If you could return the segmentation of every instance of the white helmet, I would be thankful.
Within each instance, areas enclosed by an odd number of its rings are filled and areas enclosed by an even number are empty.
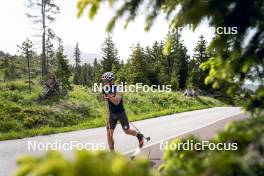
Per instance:
[[[107,72],[102,75],[102,80],[105,81],[106,80],[110,82],[115,79],[115,78],[114,74],[110,72]]]

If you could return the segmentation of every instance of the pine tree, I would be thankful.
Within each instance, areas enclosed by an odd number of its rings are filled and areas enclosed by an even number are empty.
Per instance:
[[[188,61],[189,57],[187,54],[187,50],[180,39],[181,35],[178,32],[174,33],[168,34],[166,41],[167,41],[164,50],[167,55],[166,57],[167,59],[166,67],[165,70],[167,67],[167,75],[169,76],[170,80],[170,85],[171,83],[173,89],[182,89],[186,88],[188,77]]]
[[[31,40],[27,39],[27,40],[23,42],[21,46],[18,46],[21,51],[20,51],[22,55],[26,58],[27,62],[28,74],[28,83],[30,94],[32,89],[31,84],[32,84],[31,79],[31,72],[30,59],[32,59],[33,51],[32,49],[33,45],[33,44]]]
[[[89,80],[87,73],[88,72],[87,69],[87,63],[85,63],[82,67],[81,71],[82,81],[82,85],[84,86],[88,85],[88,78]]]
[[[128,60],[128,73],[127,78],[128,76],[128,82],[133,84],[138,83],[149,84],[149,80],[147,79],[148,71],[148,63],[146,54],[144,48],[141,47],[140,44],[137,44],[135,48],[133,48],[132,54]]]
[[[14,59],[13,61],[12,59],[11,64],[9,70],[10,71],[9,76],[10,74],[10,80],[15,80],[17,78],[16,67]]]
[[[160,85],[164,84],[165,80],[165,79],[167,76],[164,71],[166,68],[164,67],[164,63],[166,58],[164,54],[163,53],[163,47],[164,47],[162,42],[158,43],[160,42],[155,41],[153,45],[149,49],[147,46],[146,50],[149,66],[149,70],[148,79],[151,85]]]
[[[95,58],[93,63],[93,67],[96,69],[98,65],[98,63],[97,58]]]
[[[119,70],[116,77],[117,77],[116,82],[121,83],[129,82],[129,76],[130,78],[129,73],[129,72],[128,68],[129,70],[129,65],[124,63],[122,59],[120,70],[119,68]]]
[[[175,90],[179,89],[179,66],[181,49],[180,44],[180,35],[177,33],[169,33],[167,36],[166,42],[167,42],[164,47],[164,51],[166,55],[165,71],[166,69],[165,75],[167,75],[167,79],[169,79],[169,84],[171,84],[174,91]]]
[[[125,65],[124,60],[121,60],[120,64],[120,68],[124,66]]]
[[[178,75],[179,83],[179,87],[181,90],[185,89],[187,85],[188,75],[188,64],[189,56],[187,54],[187,50],[185,46],[181,43],[180,44],[179,48],[178,63]]]
[[[108,35],[103,44],[102,51],[102,59],[101,63],[103,71],[104,72],[112,71],[112,66],[116,66],[115,67],[118,71],[120,67],[120,63],[117,49],[116,48],[111,36],[109,35]]]
[[[208,70],[204,71],[200,68],[200,65],[205,62],[208,61],[209,57],[209,55],[210,54],[206,53],[206,40],[205,40],[203,35],[201,35],[194,49],[195,54],[194,55],[190,65],[191,69],[191,83],[193,86],[203,90],[208,90],[209,88],[209,86],[205,85],[205,79],[208,74]]]
[[[85,86],[92,86],[93,80],[94,82],[93,71],[93,66],[92,68],[91,64],[89,64],[85,63],[82,67],[81,71],[82,79],[82,84]]]
[[[8,81],[10,78],[10,72],[9,68],[10,68],[9,58],[7,57],[4,58],[3,66],[4,70],[4,74],[3,79],[4,77],[4,82]]]
[[[101,82],[101,77],[103,73],[103,70],[101,64],[99,63],[98,62],[97,58],[95,58],[93,64],[93,77],[92,75],[93,81],[91,82],[96,83],[97,83]]]
[[[81,53],[79,48],[79,44],[77,42],[74,52],[74,53],[73,57],[74,55],[75,65],[74,77],[73,80],[74,84],[80,85],[81,84],[82,84],[81,68]]]
[[[63,88],[64,89],[71,89],[71,87],[69,79],[71,75],[70,69],[67,59],[66,61],[66,56],[64,54],[64,49],[62,45],[62,44],[61,40],[60,43],[56,53],[57,66],[55,74],[56,74],[56,76],[59,80],[60,81]]]
[[[176,61],[175,56],[178,54],[176,53],[178,50],[180,38],[180,35],[177,33],[173,34],[169,33],[170,34],[167,34],[166,42],[164,48],[164,52],[166,55],[166,61],[165,65],[166,71],[166,75],[168,76],[169,80],[173,79],[173,78],[177,77],[177,64],[174,62]]]
[[[41,28],[42,52],[41,59],[42,73],[42,77],[46,77],[48,73],[48,65],[47,48],[49,44],[47,46],[48,39],[51,39],[55,37],[55,33],[51,30],[51,26],[50,24],[55,21],[55,15],[59,13],[60,9],[59,8],[55,2],[55,0],[28,0],[27,8],[31,9],[31,13],[27,13],[27,16],[32,19],[34,24],[38,24]],[[52,33],[52,37],[48,35]],[[32,13],[35,12],[37,13]]]
[[[52,42],[53,38],[54,40],[55,35],[51,29],[48,29],[47,31],[48,35],[47,33],[46,48],[46,66],[49,73],[50,71],[50,66],[54,65],[56,61],[55,60],[55,55],[54,46]]]

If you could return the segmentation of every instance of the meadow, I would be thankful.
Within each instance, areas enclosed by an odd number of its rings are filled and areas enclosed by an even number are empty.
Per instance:
[[[101,93],[92,92],[91,88],[74,85],[73,90],[69,91],[68,95],[64,97],[54,97],[49,100],[40,101],[40,97],[43,93],[42,87],[37,80],[33,80],[33,89],[31,93],[28,90],[28,86],[26,81],[20,80],[19,81],[1,82],[0,85],[0,140],[20,138],[31,136],[42,135],[61,132],[92,128],[103,126],[106,124],[106,106]],[[125,106],[129,119],[133,121],[157,117],[159,116],[181,112],[221,106],[225,106],[227,105],[218,100],[212,98],[200,96],[198,97],[184,97],[181,92],[157,93],[146,93],[141,92],[137,93],[123,93]]]

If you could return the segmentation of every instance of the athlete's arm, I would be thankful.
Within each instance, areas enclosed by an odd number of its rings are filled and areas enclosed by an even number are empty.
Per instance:
[[[113,104],[118,105],[120,102],[122,97],[120,93],[115,93],[117,94],[108,94],[108,98]]]

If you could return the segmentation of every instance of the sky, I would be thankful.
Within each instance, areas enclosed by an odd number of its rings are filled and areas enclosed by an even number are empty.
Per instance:
[[[78,41],[82,52],[100,54],[102,44],[107,34],[105,30],[107,23],[115,12],[109,8],[108,4],[103,4],[97,15],[92,21],[88,19],[88,11],[80,18],[77,18],[77,0],[66,0],[68,1],[57,0],[62,12],[57,16],[57,20],[52,26],[57,35],[60,36],[65,44],[75,46]],[[13,0],[11,1],[2,1],[0,7],[0,19],[1,23],[0,32],[0,50],[13,54],[17,54],[17,45],[22,43],[27,37],[31,38],[36,43],[41,39],[33,36],[36,34],[35,26],[32,23],[30,19],[27,18],[26,13],[31,11],[25,7],[26,0]],[[122,20],[118,22],[112,34],[112,36],[118,50],[121,59],[126,61],[131,53],[131,47],[139,42],[143,46],[152,45],[155,40],[159,41],[164,40],[168,31],[168,23],[163,17],[159,17],[152,28],[149,32],[144,32],[144,14],[139,14],[139,17],[134,22],[130,23],[127,29],[123,29],[124,21]],[[194,32],[185,29],[182,33],[182,39],[188,50],[188,55],[193,55],[193,51],[196,42],[201,34],[203,34],[208,43],[210,42],[213,36],[213,32],[205,22]]]

